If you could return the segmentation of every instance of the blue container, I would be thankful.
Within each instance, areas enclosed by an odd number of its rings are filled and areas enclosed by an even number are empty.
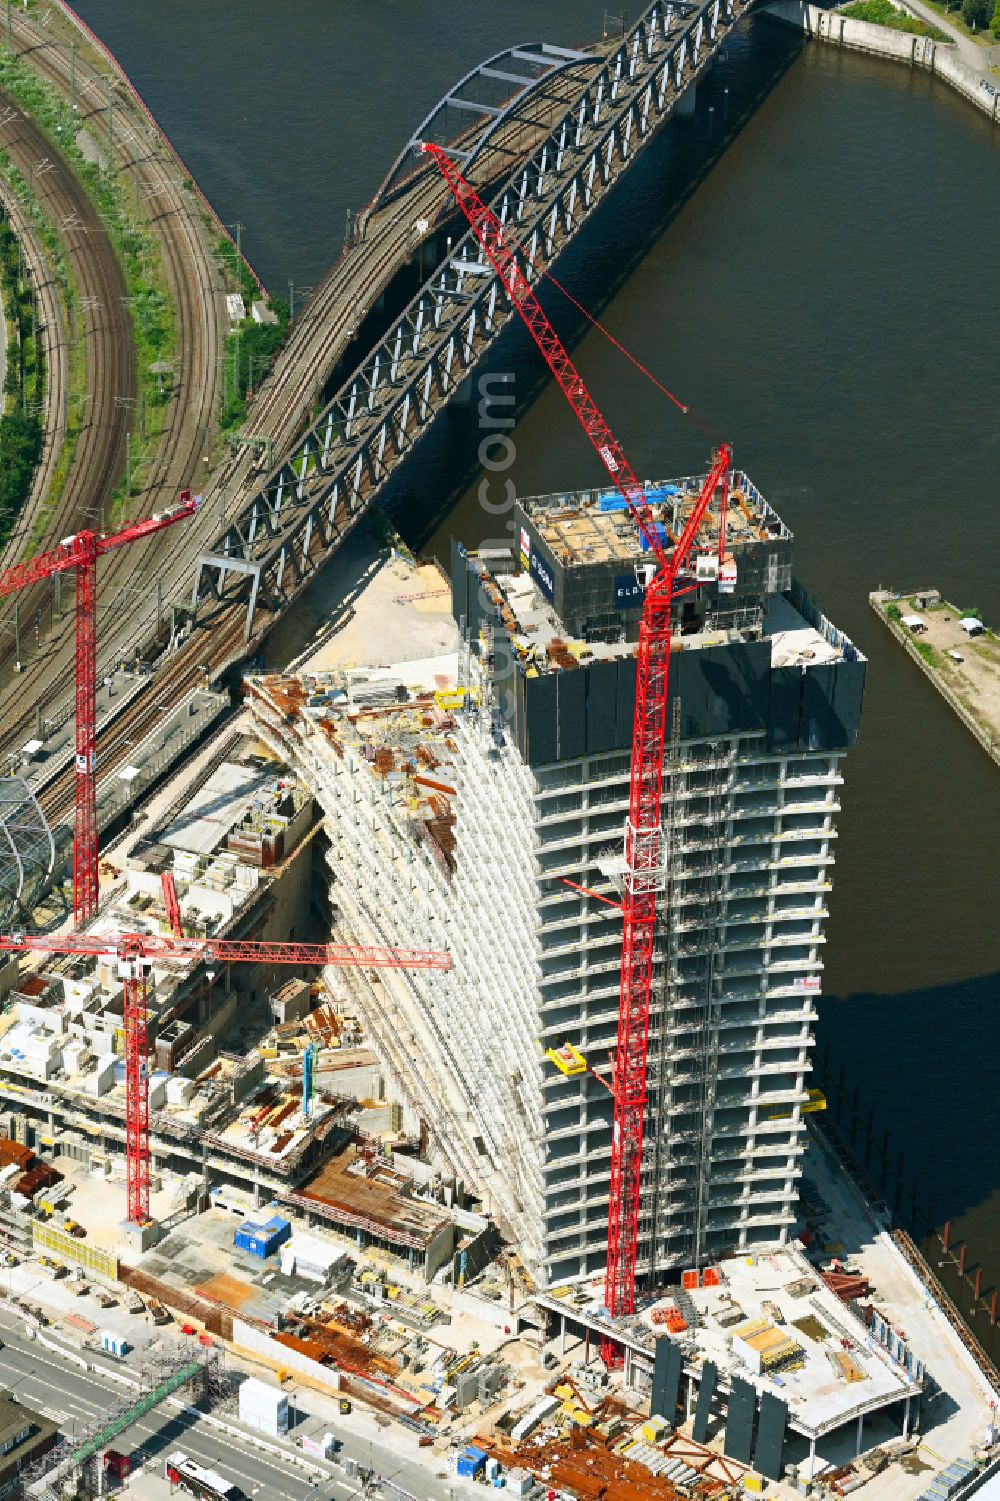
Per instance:
[[[462,1477],[475,1478],[485,1470],[486,1452],[473,1446],[469,1446],[459,1455],[457,1463],[457,1474]]]
[[[665,523],[654,522],[651,527],[663,548],[667,548],[671,545]],[[649,542],[644,532],[640,532],[640,545],[643,552],[651,550]]]
[[[246,1220],[234,1232],[234,1246],[260,1259],[265,1259],[272,1254],[286,1241],[291,1237],[291,1222],[275,1215],[270,1221],[263,1223]]]
[[[608,513],[627,510],[628,506],[626,501],[616,490],[600,496],[597,503],[599,512]]]
[[[676,498],[683,495],[683,490],[675,484],[669,484],[659,487],[651,488],[646,491],[647,503],[654,504],[664,500]]]

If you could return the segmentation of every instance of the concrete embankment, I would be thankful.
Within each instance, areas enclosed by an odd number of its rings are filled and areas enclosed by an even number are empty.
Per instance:
[[[792,26],[809,36],[846,49],[869,53],[933,73],[954,88],[994,121],[1000,121],[1000,78],[995,85],[984,75],[970,68],[958,59],[953,46],[936,42],[932,38],[892,29],[856,19],[797,0],[773,0],[761,12],[782,24]]]

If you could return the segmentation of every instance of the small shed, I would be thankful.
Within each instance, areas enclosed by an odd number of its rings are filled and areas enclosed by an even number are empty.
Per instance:
[[[906,614],[901,617],[903,625],[914,635],[925,633],[928,628],[926,623],[921,616],[914,614]]]
[[[106,1353],[113,1355],[119,1358],[124,1358],[128,1353],[130,1346],[126,1337],[112,1330],[105,1329],[100,1332],[101,1349]]]
[[[970,616],[966,616],[961,618],[958,622],[959,626],[963,629],[970,638],[976,637],[985,634],[986,628],[983,622],[976,617]]]

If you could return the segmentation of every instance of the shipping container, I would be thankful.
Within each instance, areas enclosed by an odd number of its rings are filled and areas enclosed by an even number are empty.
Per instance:
[[[484,1451],[470,1445],[458,1456],[457,1465],[457,1472],[459,1476],[476,1479],[485,1469],[487,1455]]]

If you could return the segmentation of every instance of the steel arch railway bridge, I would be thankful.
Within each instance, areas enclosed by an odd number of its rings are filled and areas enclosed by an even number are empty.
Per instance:
[[[537,277],[550,266],[706,69],[751,0],[654,0],[620,40],[585,52],[534,44],[507,49],[467,74],[429,114],[396,160],[361,224],[393,210],[412,211],[413,190],[434,173],[416,149],[424,139],[442,145],[530,254]],[[191,606],[203,625],[236,604],[244,615],[244,646],[261,637],[322,567],[513,315],[510,302],[471,233],[466,233],[312,424],[198,557]],[[430,222],[421,217],[410,232],[412,249],[428,233]],[[345,263],[365,251],[364,238]]]
[[[111,776],[159,726],[164,713],[178,712],[205,680],[246,657],[325,564],[513,315],[511,304],[471,235],[461,238],[315,419],[308,416],[331,373],[341,365],[368,309],[443,222],[448,190],[416,145],[425,140],[440,145],[532,256],[536,276],[550,266],[709,67],[752,0],[653,0],[625,35],[579,52],[535,42],[498,53],[460,80],[419,125],[358,222],[359,234],[323,280],[254,399],[240,448],[207,483],[200,511],[169,548],[137,552],[138,601],[125,593],[105,601],[98,640],[98,671],[108,672],[124,649],[156,640],[162,599],[193,598],[194,628],[173,636],[158,669],[98,731],[99,825],[102,830],[123,813],[120,799],[102,800]],[[31,782],[49,825],[67,819],[73,802],[72,768],[56,755]],[[73,644],[63,638],[58,645],[58,692],[70,689]],[[31,720],[12,715],[0,748],[22,745]],[[34,715],[55,710],[51,681],[36,694]]]

